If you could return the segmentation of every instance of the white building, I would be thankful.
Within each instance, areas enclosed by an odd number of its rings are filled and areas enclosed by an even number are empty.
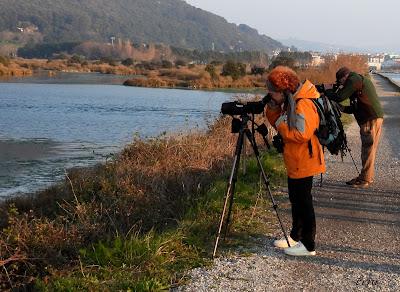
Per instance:
[[[311,66],[315,66],[316,67],[321,65],[325,63],[325,59],[320,55],[321,54],[315,53],[310,54],[312,55]]]
[[[378,70],[378,71],[382,69],[382,64],[384,63],[385,57],[384,55],[368,55],[368,65],[370,70]]]

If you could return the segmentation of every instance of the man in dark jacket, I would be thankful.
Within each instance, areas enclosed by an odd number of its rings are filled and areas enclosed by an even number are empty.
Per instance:
[[[361,143],[362,141],[361,150],[362,169],[359,176],[345,183],[355,187],[367,187],[373,182],[374,176],[374,167],[376,155],[380,137],[383,120],[383,111],[374,86],[370,79],[351,71],[346,67],[342,67],[337,71],[336,76],[337,82],[340,86],[336,93],[329,97],[338,102],[350,99],[350,106],[346,106],[342,109],[345,113],[354,114],[356,121],[360,127]]]

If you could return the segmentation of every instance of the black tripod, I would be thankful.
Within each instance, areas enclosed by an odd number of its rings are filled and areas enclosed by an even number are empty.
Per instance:
[[[348,147],[347,140],[346,136],[343,130],[343,133],[344,141],[340,150],[341,157],[342,163],[344,160],[344,156],[346,156],[346,152],[348,152],[353,163],[353,164],[355,167],[358,174],[358,176],[360,176],[360,172],[354,159],[350,148]],[[323,185],[323,175],[321,172],[320,178],[320,182],[319,186],[322,187]],[[325,147],[323,147],[323,152],[325,152]]]
[[[234,199],[235,185],[237,181],[241,155],[245,137],[248,139],[253,149],[267,192],[271,200],[272,204],[277,216],[285,238],[290,247],[289,241],[283,226],[281,219],[277,210],[277,205],[271,192],[269,180],[263,168],[260,158],[258,147],[255,138],[255,131],[260,132],[266,142],[268,131],[265,125],[258,126],[254,120],[254,114],[242,113],[240,119],[234,118],[232,121],[232,133],[240,133],[237,140],[235,154],[232,168],[227,187],[224,204],[221,216],[218,232],[215,243],[213,257],[216,256],[218,245],[222,230],[225,224],[224,238],[226,235],[228,230]],[[247,123],[251,122],[251,131],[249,128]],[[256,124],[258,128],[255,130]]]

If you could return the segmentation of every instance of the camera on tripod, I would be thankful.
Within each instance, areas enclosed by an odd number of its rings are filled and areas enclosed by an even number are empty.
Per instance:
[[[272,98],[271,94],[269,92],[262,100],[254,102],[249,102],[243,103],[239,101],[230,102],[226,102],[222,104],[221,109],[221,113],[225,115],[234,115],[255,114],[262,114],[266,105]]]
[[[255,132],[260,133],[268,148],[270,148],[268,141],[267,142],[268,129],[265,124],[258,125],[255,121],[255,115],[263,113],[266,104],[270,102],[272,98],[272,96],[269,92],[261,101],[244,103],[239,101],[229,102],[223,103],[221,109],[222,114],[228,115],[232,115],[232,133],[237,133],[239,134],[237,139],[234,158],[225,196],[224,205],[222,211],[218,230],[214,246],[213,257],[215,257],[222,231],[226,236],[230,223],[230,221],[234,199],[235,185],[238,179],[238,174],[242,151],[245,144],[245,139],[249,142],[254,152],[261,176],[265,185],[265,196],[269,196],[279,221],[283,233],[289,247],[290,244],[278,212],[276,203],[271,191],[269,179],[263,167],[258,146],[255,137]],[[233,117],[238,115],[241,117]],[[226,230],[223,232],[223,228]]]
[[[253,130],[257,131],[263,138],[268,148],[269,148],[269,144],[266,138],[269,132],[267,126],[264,124],[257,125],[254,119],[254,115],[263,113],[264,109],[266,105],[272,98],[269,92],[263,99],[259,101],[245,102],[238,101],[230,102],[226,102],[222,104],[221,109],[221,113],[225,115],[229,115],[234,116],[240,115],[240,118],[234,117],[232,118],[231,133],[238,133],[243,126],[243,122],[248,123],[246,122],[251,121],[253,126]]]

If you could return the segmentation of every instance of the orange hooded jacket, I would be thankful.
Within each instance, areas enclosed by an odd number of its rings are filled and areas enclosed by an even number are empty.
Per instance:
[[[311,99],[317,99],[320,95],[313,84],[307,80],[300,87],[293,97],[296,103],[296,127],[289,128],[288,124],[285,120],[286,112],[280,108],[276,109],[266,108],[266,115],[270,123],[282,136],[284,143],[283,155],[288,177],[295,179],[308,177],[325,172],[325,162],[322,148],[315,133],[319,125],[319,116],[316,107]],[[310,152],[309,141],[311,142],[311,150]]]

